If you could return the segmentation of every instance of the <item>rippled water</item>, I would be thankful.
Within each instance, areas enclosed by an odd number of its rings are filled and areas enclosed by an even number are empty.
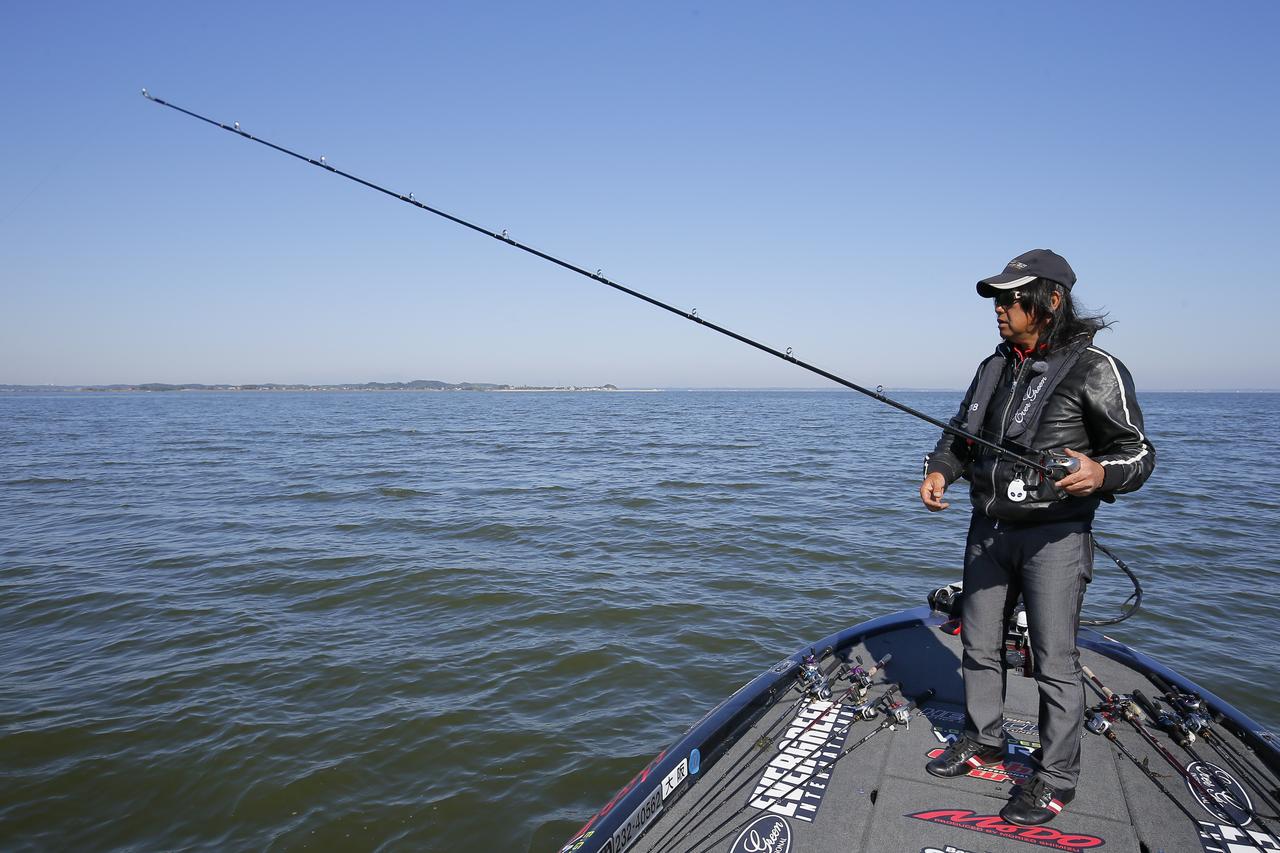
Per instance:
[[[833,392],[665,392],[661,393],[77,394],[0,396],[0,848],[554,850],[648,759],[729,692],[799,645],[866,618],[921,603],[928,588],[957,578],[966,514],[962,500],[941,516],[925,513],[915,496],[922,454],[933,444],[932,428],[852,394]],[[1203,682],[1271,728],[1280,728],[1275,589],[1280,575],[1280,489],[1270,465],[1280,449],[1280,395],[1145,394],[1142,399],[1160,462],[1148,487],[1101,512],[1097,533],[1139,571],[1149,592],[1144,614],[1110,632]],[[1086,609],[1108,615],[1128,591],[1117,572],[1101,565]],[[904,401],[945,418],[959,394],[909,393]]]

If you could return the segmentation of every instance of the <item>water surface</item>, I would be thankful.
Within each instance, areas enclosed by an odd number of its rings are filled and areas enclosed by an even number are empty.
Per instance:
[[[849,392],[671,392],[655,393],[343,393],[6,394],[0,405],[0,849],[554,849],[638,769],[726,694],[801,645],[864,619],[920,603],[928,589],[957,578],[967,512],[962,494],[948,513],[929,515],[914,496],[933,428]],[[1148,591],[1145,613],[1109,632],[1199,680],[1271,728],[1280,728],[1275,590],[1280,579],[1280,486],[1268,471],[1280,448],[1280,394],[1143,394],[1159,465],[1148,486],[1100,513],[1097,534],[1139,572]],[[1101,563],[1086,610],[1109,615],[1128,591],[1117,571]],[[904,402],[947,418],[958,393],[903,393]]]

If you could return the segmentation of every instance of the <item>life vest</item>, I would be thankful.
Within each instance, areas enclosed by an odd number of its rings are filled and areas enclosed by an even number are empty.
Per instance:
[[[1067,345],[1038,357],[1033,355],[1026,358],[1034,359],[1029,367],[1037,376],[1029,380],[1009,423],[1003,427],[1005,441],[1033,450],[1035,437],[1046,403],[1058,386],[1091,343],[1090,336],[1081,336]],[[997,357],[989,358],[982,366],[966,416],[964,429],[972,434],[982,434],[987,412],[1012,348],[1008,343],[1001,343],[996,352]]]

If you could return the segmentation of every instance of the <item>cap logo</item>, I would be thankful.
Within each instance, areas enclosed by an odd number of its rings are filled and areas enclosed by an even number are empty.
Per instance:
[[[1008,267],[1020,270],[1026,269],[1029,266],[1025,263],[1015,259],[1009,262]]]

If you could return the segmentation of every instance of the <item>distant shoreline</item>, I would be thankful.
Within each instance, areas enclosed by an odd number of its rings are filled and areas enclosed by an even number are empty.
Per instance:
[[[616,393],[723,392],[856,393],[844,388],[730,387],[692,387],[686,386],[631,388],[620,388],[612,385],[596,386],[517,386],[482,383],[440,383],[441,387],[420,386],[413,383],[374,383],[313,385],[272,383],[237,385],[221,384],[217,385],[148,383],[140,385],[36,385],[0,384],[0,394],[53,393],[181,393],[185,392],[250,393],[281,393],[462,392],[555,393],[611,392]],[[1139,394],[1280,394],[1280,389],[1258,388],[1194,389],[1140,389]],[[964,388],[903,388],[885,389],[888,394],[963,394]]]
[[[613,392],[621,390],[611,384],[596,386],[519,386],[491,383],[448,383],[435,380],[415,380],[410,382],[384,383],[378,382],[316,385],[289,383],[210,384],[188,383],[176,384],[160,383],[93,385],[0,385],[0,393],[92,392],[97,393],[128,392],[159,393],[202,392],[240,393],[317,392]]]

